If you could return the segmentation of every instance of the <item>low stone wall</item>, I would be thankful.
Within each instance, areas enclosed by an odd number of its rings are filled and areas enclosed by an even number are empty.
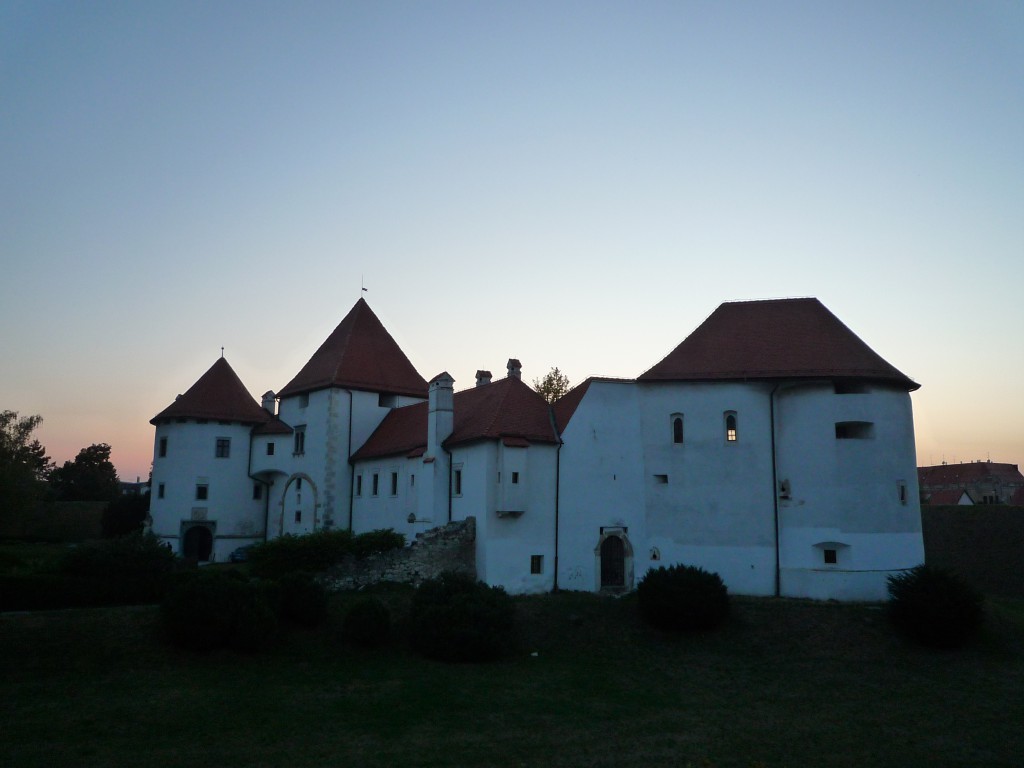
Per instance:
[[[409,546],[358,560],[353,557],[334,567],[324,575],[323,581],[330,592],[353,590],[381,582],[396,582],[417,585],[446,571],[453,571],[476,576],[475,559],[475,518],[471,517],[465,520],[453,522],[441,527],[419,533]]]
[[[921,508],[926,562],[931,565],[955,571],[984,592],[1024,597],[1024,508],[999,505],[953,506],[931,506],[926,505]]]

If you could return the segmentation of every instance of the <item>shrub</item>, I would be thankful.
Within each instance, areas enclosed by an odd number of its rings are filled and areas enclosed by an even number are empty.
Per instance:
[[[264,578],[279,579],[290,574],[300,572],[317,572],[325,570],[352,551],[352,533],[347,530],[319,531],[301,536],[286,535],[254,546],[249,554],[250,572]]]
[[[327,594],[323,585],[315,581],[310,573],[293,573],[282,578],[280,582],[280,611],[285,618],[298,625],[313,627],[323,624],[327,616]]]
[[[205,651],[221,648],[252,651],[266,647],[273,641],[277,627],[277,620],[261,585],[250,581],[237,572],[215,571],[205,569],[181,574],[174,579],[161,606],[161,613],[166,634],[173,644],[190,650]]]
[[[357,558],[363,558],[370,555],[404,547],[405,541],[404,535],[389,528],[387,529],[379,529],[356,535],[353,540],[353,552]]]
[[[515,605],[501,587],[491,587],[462,574],[446,573],[435,579],[423,582],[413,595],[410,612],[411,641],[414,648],[427,657],[445,661],[466,662],[494,660],[505,654],[511,647],[515,625]]]
[[[403,547],[405,542],[404,535],[396,532],[392,529],[380,529],[354,536],[349,530],[319,531],[301,536],[287,535],[253,546],[248,555],[251,573],[264,578],[280,579],[290,574],[302,572],[315,573],[323,571],[340,562],[347,556],[365,557],[372,554]]]
[[[669,631],[708,630],[720,626],[728,618],[730,607],[727,589],[719,575],[694,566],[679,565],[650,570],[637,586],[637,596],[641,614],[645,621],[658,628]]]
[[[114,539],[101,540],[84,543],[68,550],[58,563],[58,571],[65,577],[85,584],[92,593],[91,604],[121,604],[158,602],[163,596],[169,575],[177,568],[175,557],[154,535],[138,533]]]
[[[391,631],[391,616],[390,612],[383,602],[376,598],[369,597],[361,599],[353,604],[344,617],[342,628],[342,636],[348,641],[354,644],[365,647],[377,647],[383,645],[389,640]]]
[[[983,597],[981,593],[954,573],[922,564],[908,571],[888,578],[889,603],[888,614],[891,621],[898,629],[916,641],[928,646],[947,648],[961,647],[971,640],[980,628],[984,619]]]

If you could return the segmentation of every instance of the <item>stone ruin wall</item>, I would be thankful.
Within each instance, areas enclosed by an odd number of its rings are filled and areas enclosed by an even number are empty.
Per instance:
[[[475,517],[465,519],[417,534],[410,546],[370,556],[360,560],[352,557],[333,567],[324,575],[323,581],[329,592],[355,590],[381,582],[407,583],[416,586],[425,580],[434,578],[446,571],[464,573],[476,578],[475,557]]]

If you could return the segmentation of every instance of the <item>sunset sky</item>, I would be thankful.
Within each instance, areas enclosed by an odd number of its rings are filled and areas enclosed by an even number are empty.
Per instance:
[[[508,357],[520,358],[528,382],[558,365],[575,383],[590,375],[635,377],[661,359],[723,301],[814,295],[883,357],[923,386],[913,396],[920,465],[981,459],[1024,465],[1024,2],[596,2],[6,2],[0,15],[0,408],[44,417],[38,436],[59,463],[91,443],[110,442],[121,479],[146,478],[152,457],[153,418],[224,353],[254,396],[284,387],[362,294],[425,379],[447,369],[464,389],[479,367],[503,376]]]

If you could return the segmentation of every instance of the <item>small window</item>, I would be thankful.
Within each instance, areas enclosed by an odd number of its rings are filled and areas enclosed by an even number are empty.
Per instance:
[[[363,478],[361,474],[356,475],[355,482],[355,494],[357,497],[362,495],[362,482]]]
[[[727,442],[737,442],[738,438],[737,417],[736,412],[729,411],[724,414],[725,418],[725,433]]]
[[[159,443],[158,456],[162,458],[167,456],[167,449],[168,437],[160,437]]]
[[[378,496],[379,490],[379,473],[373,473],[372,478],[372,496]]]
[[[837,549],[823,549],[824,563],[827,564],[837,564]]]
[[[837,440],[850,439],[872,439],[874,436],[874,427],[873,423],[867,422],[837,422],[835,425],[835,435]]]
[[[462,469],[455,469],[453,473],[453,495],[458,496],[462,495]]]
[[[296,510],[294,514],[294,522],[297,523],[301,523],[302,515],[302,511],[300,510]]]
[[[543,574],[543,555],[531,555],[530,564],[530,574]]]
[[[515,471],[514,470],[511,474],[511,480],[512,484],[518,484],[519,482],[519,472]]]
[[[307,408],[309,404],[309,393],[304,393],[299,396],[299,408]]]
[[[215,456],[217,458],[230,458],[230,439],[221,437],[216,439]]]
[[[275,453],[275,442],[268,442],[266,448],[266,456],[273,456]]]
[[[157,498],[161,499],[165,498],[165,483],[158,483],[158,491]]]
[[[414,487],[415,485],[415,474],[411,474],[410,477],[410,487]]]
[[[208,485],[204,484],[197,484],[196,487],[195,498],[198,500],[208,500]]]
[[[908,503],[907,487],[905,481],[898,481],[898,496],[900,504],[905,505]]]
[[[261,500],[263,496],[263,488],[262,484],[257,482],[253,486],[253,492],[252,496],[253,500]]]
[[[390,496],[396,496],[398,492],[398,472],[391,472],[391,487]]]
[[[304,455],[305,433],[305,426],[303,425],[295,428],[294,437],[294,455]]]
[[[672,417],[672,439],[674,444],[682,444],[684,441],[684,428],[683,417],[681,414],[677,414]]]
[[[296,479],[296,490],[297,492],[301,492],[302,488],[302,478],[300,477]]]
[[[654,474],[655,483],[660,484],[668,484],[668,474]]]

